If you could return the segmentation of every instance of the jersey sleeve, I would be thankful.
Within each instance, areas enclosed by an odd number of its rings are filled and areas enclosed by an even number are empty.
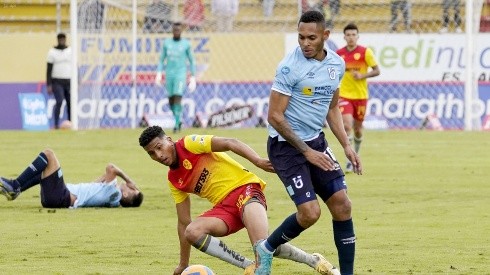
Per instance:
[[[165,62],[166,56],[167,56],[165,42],[167,41],[164,41],[162,47],[161,52],[158,63],[157,72],[161,73],[163,70],[164,60]]]
[[[178,204],[184,201],[189,195],[189,194],[180,190],[173,186],[171,182],[169,180],[168,185],[169,187],[173,198],[175,202],[175,204]]]
[[[190,136],[185,136],[184,141],[184,147],[190,152],[196,154],[200,154],[212,152],[211,147],[211,146],[213,135],[188,135]]]
[[[366,51],[365,56],[366,64],[371,68],[378,65],[375,57],[373,51],[369,48],[367,48]]]
[[[188,43],[187,52],[186,50],[187,57],[189,61],[189,69],[192,76],[195,76],[196,71],[195,66],[195,59],[192,51],[192,47],[189,41]]]
[[[272,90],[274,90],[283,94],[290,96],[292,95],[294,85],[296,80],[294,74],[293,68],[290,66],[285,62],[281,62],[277,68],[276,70],[276,74],[272,85]]]
[[[52,63],[50,64],[54,63],[54,58],[53,51],[50,49],[48,52],[47,59],[47,63]]]

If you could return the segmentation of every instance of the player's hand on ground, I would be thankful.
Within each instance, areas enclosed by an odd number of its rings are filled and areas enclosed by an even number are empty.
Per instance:
[[[162,87],[162,72],[161,74],[160,72],[156,74],[155,80],[155,84],[160,87],[161,85]]]
[[[304,155],[309,162],[313,164],[326,171],[330,171],[335,170],[335,162],[326,154],[322,152],[317,151],[310,148],[305,153],[304,151]]]
[[[353,168],[353,172],[359,175],[362,175],[362,166],[360,158],[358,154],[353,150],[351,146],[347,146],[349,147],[344,148],[345,154],[346,156],[352,164]]]
[[[258,167],[268,172],[275,173],[275,171],[270,160],[263,158],[261,158],[254,164]]]
[[[193,93],[196,89],[197,86],[196,79],[194,76],[191,76],[189,80],[189,84],[188,86],[189,92]]]
[[[185,269],[186,268],[188,267],[186,266],[178,265],[174,270],[174,271],[173,275],[180,275]]]

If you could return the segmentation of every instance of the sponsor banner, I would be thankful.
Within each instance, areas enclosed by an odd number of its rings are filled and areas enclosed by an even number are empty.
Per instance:
[[[253,115],[253,107],[249,105],[233,105],[233,106],[223,109],[210,115],[208,121],[207,126],[212,128],[219,127],[226,127],[235,125],[252,117]]]
[[[20,110],[22,117],[22,128],[25,130],[48,130],[49,128],[47,115],[46,110],[46,101],[44,95],[37,93],[19,93],[18,96],[19,98]]]
[[[490,131],[490,115],[487,115],[484,119],[482,125],[482,130],[489,131]]]
[[[218,127],[235,124],[228,119],[240,120],[242,126],[246,127],[258,125],[260,117],[267,113],[268,99],[271,83],[261,82],[257,83],[202,83],[197,86],[197,90],[193,93],[187,93],[182,100],[183,109],[182,113],[184,126],[189,126],[193,125],[197,114],[208,120],[212,127]],[[130,127],[133,120],[139,121],[146,114],[171,114],[168,103],[168,96],[163,88],[147,85],[138,87],[136,93],[132,93],[130,85],[105,85],[100,91],[87,86],[80,87],[78,108],[79,114],[79,128],[91,128]],[[239,112],[227,112],[223,110],[234,106],[247,106],[238,110]],[[212,116],[216,118],[211,120]]]
[[[374,79],[378,81],[461,81],[465,80],[466,54],[466,34],[389,34],[389,39],[386,39],[386,34],[361,33],[358,44],[370,47],[374,52],[381,70],[381,75]],[[490,81],[490,33],[479,33],[476,37],[475,72],[481,81]],[[345,41],[342,33],[332,33],[326,44],[334,50],[345,46]],[[292,50],[298,45],[296,33],[286,34],[285,43],[286,53]]]
[[[195,34],[184,32],[184,37],[190,40],[196,61],[196,70],[199,81],[245,81],[249,82],[264,81],[269,81],[274,77],[275,67],[280,59],[284,54],[284,35],[279,33],[238,34],[204,33]],[[131,68],[133,44],[131,33],[118,34],[108,33],[104,34],[80,34],[78,41],[79,80],[83,83],[89,83],[98,81],[109,82],[128,83],[131,79]],[[15,49],[23,54],[2,55],[2,66],[0,66],[0,82],[38,82],[45,81],[46,67],[46,61],[48,50],[56,44],[56,33],[9,33],[0,35],[0,51],[7,53]],[[137,78],[140,83],[153,83],[162,45],[165,38],[171,37],[171,34],[144,34],[138,36],[136,41],[137,63]],[[68,45],[72,46],[70,42],[68,34]]]
[[[367,116],[373,116],[373,128],[392,129],[418,129],[426,118],[432,114],[436,116],[444,129],[464,129],[464,88],[462,84],[454,83],[390,83],[371,83],[371,98],[368,104]],[[108,85],[97,91],[87,88],[79,90],[79,102],[78,107],[80,128],[95,127],[107,128],[118,127],[131,127],[133,121],[139,122],[145,114],[162,114],[170,116],[170,112],[167,95],[163,89],[155,86],[139,86],[135,94],[132,94],[130,85]],[[241,122],[241,127],[252,127],[263,124],[260,120],[267,114],[268,106],[268,99],[271,83],[265,82],[256,83],[203,83],[199,85],[194,93],[186,94],[183,99],[183,122],[185,127],[189,127],[195,123],[196,114],[208,118],[213,114],[235,105],[248,105],[253,107],[253,116]],[[479,84],[479,98],[474,105],[475,117],[481,119],[490,114],[490,83]],[[2,104],[17,106],[15,110],[11,110],[12,115],[20,114],[17,94],[26,90],[0,84],[0,91],[10,103],[2,100]],[[53,96],[48,96],[47,115],[51,121],[52,107],[55,102]],[[5,125],[10,116],[3,113],[0,117],[0,125]],[[22,125],[20,119],[15,128],[21,129]],[[33,89],[39,86],[32,84]],[[45,94],[44,87],[41,92]],[[9,94],[16,95],[12,98]]]
[[[36,92],[36,84],[12,84],[0,83],[0,111],[0,129],[9,130],[18,129],[22,129],[22,120],[21,113],[19,108],[19,104],[18,93],[23,92]]]

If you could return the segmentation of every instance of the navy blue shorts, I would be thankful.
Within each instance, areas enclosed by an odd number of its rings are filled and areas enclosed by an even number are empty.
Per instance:
[[[71,200],[70,193],[66,186],[64,182],[63,175],[60,167],[58,170],[47,177],[41,180],[41,189],[40,193],[41,197],[41,203],[43,207],[48,208],[69,208],[71,204]]]
[[[321,197],[324,202],[339,190],[347,189],[343,172],[331,149],[329,148],[323,132],[322,131],[317,139],[306,142],[308,146],[317,151],[323,152],[329,155],[335,162],[336,170],[330,171],[325,171],[307,161],[304,155],[286,141],[279,141],[277,137],[273,138],[269,137],[267,146],[268,150],[268,156],[277,174],[283,183],[291,199],[298,205],[312,200],[316,200],[316,194]]]

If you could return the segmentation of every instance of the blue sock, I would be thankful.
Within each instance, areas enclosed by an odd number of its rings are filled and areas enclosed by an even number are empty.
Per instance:
[[[300,235],[305,229],[298,222],[296,216],[296,212],[285,219],[281,225],[269,236],[264,244],[268,250],[273,251],[280,245],[290,241]]]
[[[333,221],[333,229],[334,239],[338,252],[339,263],[340,269],[342,275],[350,275],[354,274],[355,243],[356,239],[352,219],[345,221]]]
[[[48,161],[46,156],[42,151],[31,164],[18,176],[16,180],[20,184],[21,190],[25,190],[33,186],[33,181],[37,181],[39,184],[41,176],[41,175],[44,170],[47,166],[48,165]]]

